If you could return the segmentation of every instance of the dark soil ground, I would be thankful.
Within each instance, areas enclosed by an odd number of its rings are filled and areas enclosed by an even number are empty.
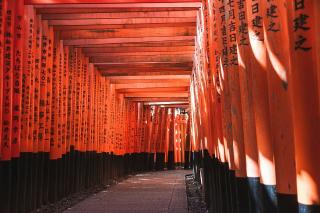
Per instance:
[[[186,175],[186,187],[187,195],[188,207],[188,211],[191,213],[206,213],[208,212],[205,201],[204,200],[204,194],[200,183],[194,179],[194,175],[192,174],[188,175]]]

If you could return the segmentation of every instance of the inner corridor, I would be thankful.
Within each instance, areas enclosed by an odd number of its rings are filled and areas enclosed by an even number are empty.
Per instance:
[[[181,170],[173,170],[169,171],[141,173],[132,176],[116,185],[111,187],[111,188],[96,194],[65,211],[64,213],[86,213],[90,212],[99,213],[110,213],[115,212],[124,213],[128,213],[132,212],[137,213],[148,213],[152,212],[173,213],[187,213],[188,211],[185,180],[185,175],[191,173],[191,171]]]

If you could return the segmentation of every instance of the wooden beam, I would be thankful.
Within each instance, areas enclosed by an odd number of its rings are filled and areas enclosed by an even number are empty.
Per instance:
[[[149,76],[130,76],[112,77],[108,77],[106,78],[112,81],[113,80],[161,80],[165,79],[180,80],[190,80],[190,75],[178,75],[180,76],[172,75],[167,75],[157,76],[151,75]]]
[[[189,102],[187,101],[171,101],[167,102],[165,101],[161,101],[159,102],[144,102],[144,105],[165,105],[180,104],[189,104]]]
[[[105,77],[111,82],[109,83],[118,84],[125,84],[144,83],[164,83],[162,82],[170,83],[174,83],[178,81],[181,82],[189,83],[190,81],[190,75],[159,75],[157,76],[153,75],[150,75],[146,76],[115,76]]]
[[[189,51],[171,52],[156,52],[154,51],[150,52],[144,51],[146,52],[130,52],[112,53],[91,53],[85,53],[87,57],[118,57],[127,56],[125,57],[132,56],[147,56],[145,57],[154,56],[173,56],[173,57],[177,55],[190,55],[192,56],[194,52],[193,51]]]
[[[165,41],[165,43],[162,41],[154,41],[144,42],[140,42],[118,43],[101,43],[95,44],[85,43],[83,42],[79,44],[75,44],[74,46],[81,48],[102,48],[121,47],[160,47],[158,46],[167,47],[186,46],[194,46],[194,40],[190,40],[186,41],[182,40],[178,40],[176,41]]]
[[[112,73],[102,72],[100,73],[104,76],[139,76],[152,75],[156,76],[161,75],[191,75],[192,73],[191,69],[190,71],[171,71],[153,72],[136,72],[118,73]]]
[[[94,53],[108,53],[112,54],[119,53],[123,53],[127,54],[131,53],[149,53],[154,52],[159,53],[159,54],[164,52],[167,53],[174,53],[178,52],[180,53],[184,51],[193,52],[194,52],[194,47],[192,46],[183,46],[171,47],[161,46],[159,47],[99,47],[87,48],[83,48],[83,52],[87,55]]]
[[[103,70],[123,69],[135,69],[154,68],[160,69],[165,68],[179,68],[177,69],[191,68],[192,70],[193,62],[174,63],[164,62],[155,62],[157,63],[151,62],[145,62],[143,63],[113,63],[97,64],[97,68]]]
[[[114,29],[123,29],[142,28],[150,28],[169,27],[182,27],[182,26],[186,27],[190,26],[195,27],[197,23],[193,22],[182,22],[180,23],[160,23],[140,24],[120,24],[96,25],[59,25],[53,26],[54,30],[58,31],[69,30],[96,30],[101,29],[99,30]]]
[[[188,88],[190,84],[191,83],[184,81],[179,82],[179,80],[176,80],[176,82],[170,83],[163,83],[165,82],[159,83],[135,83],[121,84],[117,84],[115,85],[115,89],[130,89],[153,88],[169,88],[180,87],[184,87],[184,90],[187,86]]]
[[[145,24],[166,23],[178,23],[183,22],[181,23],[188,22],[194,22],[197,20],[194,18],[130,18],[126,19],[89,19],[71,20],[73,21],[67,20],[49,20],[48,23],[50,25],[62,25],[66,26],[71,25],[104,25],[113,24],[111,25],[120,24]]]
[[[142,102],[159,102],[164,101],[168,102],[173,101],[188,101],[188,98],[174,97],[142,97],[144,98],[139,97],[137,98],[126,98],[131,101]]]
[[[124,94],[124,97],[128,98],[132,98],[137,97],[135,98],[151,97],[149,98],[155,97],[170,98],[168,97],[179,98],[187,98],[189,97],[189,93],[187,92],[174,92],[176,93],[170,92],[144,92],[142,93],[130,93]]]
[[[189,55],[159,55],[139,56],[108,56],[90,57],[90,62],[95,64],[112,63],[121,63],[150,62],[170,62],[179,63],[188,62],[192,62],[192,54],[187,54]]]
[[[128,43],[132,43],[151,42],[163,42],[182,41],[194,41],[194,36],[178,36],[174,37],[150,37],[130,38],[116,38],[96,39],[80,39],[68,40],[64,40],[64,45],[94,45],[109,44],[122,43],[120,44]]]
[[[44,20],[71,20],[92,19],[115,19],[142,18],[164,18],[168,17],[173,18],[189,18],[191,17],[196,18],[197,14],[197,10],[189,10],[185,11],[183,10],[181,11],[163,11],[141,12],[126,12],[100,13],[102,12],[96,13],[60,13],[62,12],[55,14],[42,14],[41,18]]]
[[[125,29],[116,29],[94,30],[66,30],[60,31],[60,39],[64,40],[73,39],[94,39],[115,38],[126,38],[149,37],[164,37],[175,36],[173,37],[180,36],[195,36],[196,27],[162,27],[160,28],[147,28]]]
[[[127,93],[125,94],[134,93],[153,93],[164,92],[168,93],[179,92],[188,92],[189,90],[189,88],[187,87],[167,87],[163,88],[136,88],[118,89],[117,92],[120,93]]]
[[[30,4],[35,5],[36,8],[69,8],[71,3],[73,8],[112,8],[176,8],[180,7],[187,8],[200,8],[202,4],[197,0],[169,0],[164,3],[158,3],[158,0],[153,3],[152,0],[134,0],[130,1],[126,0],[116,0],[112,1],[108,0],[54,0],[25,0],[26,5]]]
[[[139,12],[150,12],[171,11],[196,11],[200,8],[196,7],[181,7],[173,8],[175,7],[165,8],[166,7],[160,8],[151,7],[137,8],[133,7],[129,8],[122,7],[120,8],[116,8],[96,7],[76,8],[71,7],[57,8],[42,7],[36,6],[36,12],[39,14],[72,14],[93,13],[118,13]]]

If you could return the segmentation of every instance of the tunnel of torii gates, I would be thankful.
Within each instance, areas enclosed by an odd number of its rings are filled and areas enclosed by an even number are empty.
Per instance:
[[[29,212],[96,185],[112,183],[117,178],[140,171],[171,169],[180,164],[188,168],[192,166],[196,179],[201,180],[205,190],[205,200],[211,212],[320,212],[320,0],[170,0],[166,1],[138,0],[1,0],[0,39],[1,95],[0,212]]]

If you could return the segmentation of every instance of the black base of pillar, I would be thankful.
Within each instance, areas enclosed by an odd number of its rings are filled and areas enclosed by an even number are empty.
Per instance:
[[[277,212],[278,210],[277,198],[276,187],[275,185],[267,185],[261,184],[262,193],[263,197],[263,206],[264,212]]]
[[[156,159],[155,168],[157,171],[164,170],[164,168],[165,154],[163,153],[156,153]]]
[[[259,177],[248,177],[249,196],[250,204],[250,212],[255,213],[262,213],[263,211],[263,202],[262,191]]]
[[[185,156],[184,169],[190,169],[191,168],[190,161],[190,153],[192,152],[188,151],[185,151]]]
[[[249,201],[249,197],[248,190],[249,190],[248,185],[247,178],[245,178],[237,177],[236,182],[237,180],[237,185],[238,203],[237,202],[239,213],[246,213],[250,212],[250,210],[249,205],[250,205]]]
[[[0,161],[0,206],[0,212],[3,213],[9,213],[11,212],[10,207],[11,209],[11,196],[12,190],[11,192],[12,176],[12,165],[11,161]]]
[[[296,213],[298,212],[298,208],[297,195],[287,194],[285,194],[277,193],[278,207],[279,212],[282,213],[289,212]]]
[[[152,153],[149,153],[148,158],[148,170],[151,171],[154,169],[154,155],[156,154]]]
[[[175,169],[174,154],[174,152],[173,151],[169,151],[168,154],[168,163],[167,168],[168,170],[172,170]]]
[[[300,204],[299,202],[298,210],[299,208],[299,213],[320,213],[320,205],[308,205]]]

